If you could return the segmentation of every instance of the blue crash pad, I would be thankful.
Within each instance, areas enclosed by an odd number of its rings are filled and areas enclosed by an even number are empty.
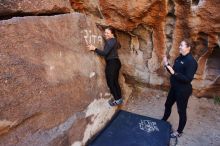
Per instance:
[[[88,143],[88,146],[167,146],[169,145],[170,137],[171,125],[168,123],[164,121],[144,116],[132,113],[126,111],[120,110],[100,133]]]

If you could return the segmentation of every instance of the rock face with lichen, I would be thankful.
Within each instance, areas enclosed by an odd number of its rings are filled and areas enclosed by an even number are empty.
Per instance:
[[[122,62],[120,81],[123,91],[123,96],[127,99],[132,91],[131,87],[138,85],[161,89],[167,89],[169,85],[169,76],[164,69],[161,63],[164,55],[168,55],[171,65],[178,53],[178,48],[182,38],[192,38],[194,45],[191,50],[199,65],[193,84],[194,95],[210,97],[220,96],[220,15],[219,11],[220,4],[219,0],[138,0],[134,1],[120,0],[57,0],[53,1],[13,0],[0,0],[0,107],[0,145],[18,146],[41,145],[71,145],[76,146],[85,144],[89,138],[102,128],[115,112],[115,108],[111,108],[106,104],[109,97],[104,72],[105,61],[93,53],[88,51],[86,47],[87,43],[92,43],[101,48],[104,44],[102,33],[104,26],[110,25],[117,29],[117,35],[122,47],[119,51],[119,55]]]

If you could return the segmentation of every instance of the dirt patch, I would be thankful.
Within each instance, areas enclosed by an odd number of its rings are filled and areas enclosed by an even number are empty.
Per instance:
[[[213,99],[197,98],[193,96],[190,96],[187,112],[188,120],[185,127],[183,136],[179,138],[177,146],[220,146],[220,105],[215,105]],[[124,109],[138,114],[160,119],[162,118],[164,110],[164,104],[167,96],[167,92],[145,88],[138,88],[136,92],[133,97],[129,100]],[[168,120],[173,126],[174,129],[177,129],[179,119],[176,107],[176,103],[173,107],[171,116]]]

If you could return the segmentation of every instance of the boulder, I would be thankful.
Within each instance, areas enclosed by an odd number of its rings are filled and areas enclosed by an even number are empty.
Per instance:
[[[39,1],[31,0],[1,0],[0,3],[0,16],[1,18],[13,16],[38,15],[49,15],[56,14],[69,13],[71,10],[71,6],[69,1],[67,0],[43,0]]]
[[[41,16],[17,17],[7,20],[0,21],[0,93],[1,96],[0,101],[1,118],[0,125],[0,145],[34,146],[45,145],[64,145],[76,143],[80,143],[85,144],[88,139],[105,125],[114,113],[117,108],[110,108],[107,102],[109,98],[104,72],[105,61],[92,52],[88,51],[87,44],[91,43],[101,48],[103,45],[102,34],[91,19],[80,13],[72,13],[63,15],[51,16]],[[128,91],[123,90],[125,95]],[[124,82],[122,77],[120,82]]]

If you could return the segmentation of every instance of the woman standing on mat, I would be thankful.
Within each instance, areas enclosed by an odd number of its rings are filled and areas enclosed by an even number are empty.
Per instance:
[[[106,62],[106,65],[105,72],[107,84],[110,90],[110,91],[114,98],[114,100],[109,100],[110,107],[111,106],[115,106],[123,103],[123,100],[121,94],[121,89],[118,81],[119,73],[121,67],[121,63],[119,59],[118,52],[117,50],[120,48],[120,43],[117,41],[114,28],[109,27],[105,29],[105,34],[104,34],[106,42],[105,40],[104,50],[101,50],[97,48],[91,44],[88,45],[89,50],[92,51],[96,52],[99,55],[105,58]]]

